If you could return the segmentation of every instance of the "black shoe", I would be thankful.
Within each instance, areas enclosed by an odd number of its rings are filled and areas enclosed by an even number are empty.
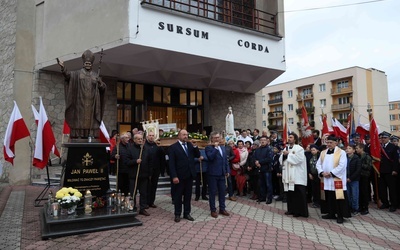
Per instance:
[[[380,209],[384,209],[389,208],[389,205],[387,204],[383,204],[378,208]]]
[[[187,215],[182,218],[184,218],[190,221],[194,221],[194,219],[195,218],[191,217],[191,215]]]
[[[390,213],[391,212],[395,212],[396,211],[396,207],[392,206],[389,208]]]
[[[267,200],[263,199],[258,199],[257,202],[265,202]]]
[[[146,216],[150,216],[150,214],[144,209],[143,209],[139,211],[139,214],[142,215]]]
[[[343,224],[343,220],[344,222],[343,218],[337,218],[337,223],[339,224]]]
[[[206,196],[204,196],[203,195],[202,200],[204,200],[208,201],[210,199]]]
[[[196,196],[195,199],[195,201],[198,201],[200,197],[198,196]]]
[[[175,217],[174,221],[178,223],[179,221],[180,223],[180,216],[175,216]]]
[[[270,200],[269,198],[266,202],[266,204],[271,204],[272,202],[271,198]]]
[[[337,219],[335,215],[332,215],[329,214],[321,216],[322,219]]]
[[[369,214],[369,211],[368,210],[364,210],[360,212],[361,215],[365,215]]]
[[[283,197],[280,196],[276,199],[274,200],[278,201],[283,201]]]
[[[284,215],[292,215],[294,214],[288,211],[284,213],[286,214]]]

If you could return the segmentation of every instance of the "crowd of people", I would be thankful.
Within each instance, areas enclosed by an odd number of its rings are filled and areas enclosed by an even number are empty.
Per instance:
[[[131,194],[136,195],[136,190],[140,191],[139,214],[148,216],[148,208],[155,207],[155,197],[158,179],[166,170],[171,180],[171,195],[174,206],[174,222],[179,222],[182,217],[193,222],[191,211],[192,185],[195,180],[195,201],[201,199],[209,202],[210,215],[216,219],[218,215],[229,216],[225,203],[225,199],[236,201],[237,197],[248,198],[255,201],[270,204],[275,200],[287,203],[286,215],[296,217],[309,217],[308,207],[321,208],[322,219],[336,219],[337,223],[343,223],[346,217],[369,214],[368,208],[371,201],[375,202],[380,209],[387,209],[391,212],[395,212],[399,205],[400,196],[399,163],[400,150],[398,146],[399,138],[383,132],[378,136],[382,147],[381,159],[373,159],[380,161],[380,169],[373,168],[373,160],[369,154],[370,139],[367,135],[362,141],[359,134],[354,134],[350,143],[345,147],[338,137],[331,135],[321,140],[318,130],[313,131],[314,143],[306,146],[299,144],[299,136],[293,132],[289,134],[286,143],[279,139],[277,131],[270,131],[269,137],[266,131],[244,129],[240,132],[236,131],[236,137],[224,137],[224,133],[212,132],[209,137],[211,142],[203,149],[199,149],[195,141],[189,141],[187,130],[179,130],[177,142],[166,148],[161,147],[154,137],[154,133],[148,132],[144,141],[142,132],[134,128],[132,141],[129,133],[125,133],[120,136],[119,150],[112,142],[111,161],[111,172],[115,173],[114,163],[119,159],[118,188],[126,195]],[[218,195],[218,211],[215,200]],[[116,134],[113,133],[114,142]]]

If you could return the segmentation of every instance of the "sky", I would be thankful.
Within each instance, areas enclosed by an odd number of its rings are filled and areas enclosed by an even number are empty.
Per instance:
[[[364,68],[373,68],[386,72],[388,83],[389,101],[395,101],[400,100],[400,0],[384,0],[373,2],[369,0],[326,0],[322,1],[310,0],[284,0],[285,16],[285,22],[286,72],[270,84],[275,84],[333,71],[350,67],[357,66]],[[334,6],[356,4],[351,6],[335,7]],[[314,10],[304,10],[318,8]],[[365,2],[371,3],[358,4]]]

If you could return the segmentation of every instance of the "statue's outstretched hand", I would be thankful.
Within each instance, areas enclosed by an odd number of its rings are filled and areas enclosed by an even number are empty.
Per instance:
[[[64,62],[62,61],[58,58],[56,58],[58,64],[61,68],[63,71],[64,67]]]

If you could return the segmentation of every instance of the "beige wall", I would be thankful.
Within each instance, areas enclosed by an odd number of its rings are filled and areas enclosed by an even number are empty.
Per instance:
[[[48,0],[38,6],[36,11],[37,17],[36,43],[38,66],[46,66],[54,63],[55,58],[60,57],[65,61],[74,58],[79,57],[85,49],[90,49],[94,52],[113,47],[119,44],[124,44],[128,43],[129,37],[129,5],[131,1],[127,0],[100,0],[92,1],[70,0],[66,1],[62,0]]]
[[[397,130],[393,131],[388,130],[390,133],[399,137],[400,137],[400,101],[393,101],[388,104],[391,104],[395,107],[392,109],[389,108],[389,115],[394,115],[395,120],[390,120],[390,118],[389,118],[391,127],[392,126],[395,126]]]

